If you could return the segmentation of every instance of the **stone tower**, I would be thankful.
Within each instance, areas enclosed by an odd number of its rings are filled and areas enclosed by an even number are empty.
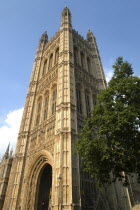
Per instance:
[[[5,198],[8,182],[11,169],[13,158],[12,153],[12,149],[9,153],[9,146],[11,145],[8,145],[7,149],[4,155],[0,164],[0,210],[4,207],[3,206]]]
[[[42,35],[38,45],[30,81],[20,128],[13,162],[8,185],[4,206],[3,210],[14,210],[19,209],[26,210],[33,209],[37,210],[50,209],[76,209],[91,209],[93,205],[94,183],[90,176],[81,170],[82,163],[74,152],[74,146],[78,133],[84,124],[83,121],[84,117],[88,116],[91,110],[93,109],[96,102],[96,96],[100,91],[106,87],[106,84],[101,62],[95,38],[90,29],[87,34],[87,39],[85,40],[72,28],[71,15],[70,10],[66,7],[62,12],[60,29],[49,41],[46,32]]]
[[[89,174],[83,171],[83,164],[79,156],[74,153],[74,147],[77,136],[84,124],[84,117],[88,116],[91,110],[95,107],[97,94],[106,87],[105,79],[96,40],[92,32],[88,30],[86,40],[81,37],[72,27],[70,10],[66,7],[62,12],[60,29],[48,42],[48,37],[46,31],[40,38],[35,58],[24,109],[23,115],[19,132],[14,159],[11,152],[9,155],[9,146],[0,164],[0,210],[45,210],[49,209],[54,210],[93,210],[136,210],[140,209],[140,188],[136,182],[136,175],[129,179],[130,184],[128,188],[122,186],[120,182],[113,184],[105,191],[100,192],[97,188],[95,181],[91,178]]]

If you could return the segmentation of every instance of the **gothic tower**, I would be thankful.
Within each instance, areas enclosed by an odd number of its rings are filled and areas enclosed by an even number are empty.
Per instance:
[[[87,39],[85,40],[72,28],[71,15],[70,10],[66,7],[62,12],[60,29],[49,41],[46,32],[42,35],[38,45],[28,90],[15,153],[11,171],[4,206],[4,210],[12,210],[19,209],[26,210],[33,209],[37,210],[50,209],[76,209],[91,209],[93,205],[94,184],[90,176],[82,171],[82,163],[74,152],[74,146],[78,133],[84,124],[83,120],[90,112],[93,109],[96,102],[96,96],[100,91],[106,87],[105,79],[96,41],[93,33],[89,30],[87,34]]]
[[[3,206],[5,198],[7,187],[9,179],[9,177],[11,169],[13,158],[12,153],[12,149],[9,153],[9,149],[10,145],[8,145],[7,149],[3,157],[1,162],[0,163],[0,210],[4,207]]]

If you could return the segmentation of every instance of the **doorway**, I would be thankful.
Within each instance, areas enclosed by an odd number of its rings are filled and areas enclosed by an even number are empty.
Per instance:
[[[50,205],[51,200],[51,196],[52,180],[52,169],[51,165],[47,164],[42,168],[42,169],[39,175],[38,179],[36,195],[36,208],[34,209],[39,210],[48,210]]]

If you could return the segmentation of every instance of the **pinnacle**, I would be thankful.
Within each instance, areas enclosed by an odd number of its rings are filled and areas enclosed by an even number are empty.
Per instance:
[[[65,6],[62,12],[62,15],[66,15],[64,14],[68,12],[71,16],[71,14],[70,9],[66,6]]]
[[[61,14],[61,27],[62,27],[64,22],[69,24],[70,27],[72,27],[71,20],[71,14],[70,9],[66,6],[63,10]]]
[[[10,143],[10,141],[7,147],[6,151],[3,157],[3,159],[7,159],[9,157],[9,153]]]

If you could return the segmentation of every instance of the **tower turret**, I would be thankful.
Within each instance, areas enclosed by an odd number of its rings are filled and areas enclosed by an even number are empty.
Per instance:
[[[48,42],[48,38],[47,31],[45,31],[42,35],[39,41],[39,46],[42,44],[46,44]]]
[[[71,13],[68,7],[65,7],[62,12],[61,15],[61,27],[66,27],[67,26],[72,27],[71,17]]]
[[[5,153],[1,162],[0,163],[0,209],[3,209],[3,206],[5,198],[7,187],[10,175],[11,168],[12,164],[13,158],[12,154],[9,155],[9,153],[10,143],[9,143]]]
[[[87,36],[87,41],[92,44],[95,38],[93,34],[90,30],[91,29],[88,29]]]
[[[92,53],[94,58],[94,66],[96,73],[96,78],[98,81],[98,87],[100,90],[104,90],[102,89],[106,88],[106,82],[104,73],[102,65],[100,56],[98,48],[96,41],[96,39],[92,32],[91,33],[90,28],[87,33],[87,40],[92,49]]]

